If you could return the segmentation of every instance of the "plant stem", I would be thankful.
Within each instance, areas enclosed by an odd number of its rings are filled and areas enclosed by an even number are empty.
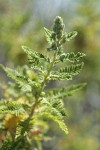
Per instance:
[[[33,115],[35,110],[35,109],[39,102],[38,99],[40,98],[38,98],[34,101],[36,102],[32,105],[30,114],[29,115],[30,120]]]
[[[50,73],[52,69],[56,59],[56,53],[55,51],[54,56],[52,62],[51,61],[50,66],[48,70],[47,71],[46,76],[45,74],[44,79],[41,85],[41,92],[43,89],[45,84]]]
[[[55,51],[54,56],[52,62],[51,62],[48,70],[47,71],[46,75],[45,75],[42,83],[41,84],[41,89],[38,97],[34,98],[36,99],[34,104],[32,105],[30,115],[29,113],[29,117],[30,119],[33,115],[36,107],[39,103],[39,98],[41,94],[41,93],[43,90],[44,86],[48,79],[48,75],[49,76],[54,64],[56,59],[56,55],[57,53]]]

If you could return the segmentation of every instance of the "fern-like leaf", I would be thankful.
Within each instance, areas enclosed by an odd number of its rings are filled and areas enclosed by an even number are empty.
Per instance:
[[[49,80],[58,80],[56,79],[61,80],[72,80],[72,77],[79,74],[82,69],[84,65],[83,61],[82,63],[74,65],[68,66],[59,70],[60,71],[52,71],[49,78],[51,79]]]
[[[47,42],[50,44],[52,43],[51,37],[52,33],[53,32],[44,27],[45,34]]]
[[[59,88],[55,88],[51,90],[47,90],[46,93],[46,97],[48,98],[52,97],[52,99],[63,98],[67,96],[69,96],[80,90],[86,86],[86,83],[81,83],[83,84],[78,84],[65,87]]]
[[[79,74],[82,69],[84,65],[83,61],[82,63],[74,65],[68,66],[62,69],[60,69],[60,73],[63,73],[61,74],[65,73],[73,76]]]
[[[3,113],[7,114],[8,113],[13,114],[17,116],[20,114],[25,113],[25,111],[22,104],[21,104],[16,101],[10,100],[12,101],[4,101],[2,105],[0,107],[0,113],[1,113],[5,114]]]
[[[44,71],[46,63],[50,63],[50,58],[46,56],[45,56],[42,54],[38,52],[34,51],[29,48],[25,46],[22,46],[22,48],[27,55],[28,55],[28,59],[31,66],[31,68],[35,69],[42,72]]]
[[[70,32],[65,34],[66,38],[66,41],[70,41],[71,40],[78,34],[77,31],[72,31],[74,32]]]
[[[59,98],[57,102],[57,99],[53,99],[53,97],[49,98],[46,98],[48,99],[44,98],[42,99],[41,103],[44,104],[46,105],[44,106],[48,105],[46,106],[50,108],[50,112],[51,112],[56,115],[62,118],[62,117],[66,116],[66,112],[64,107],[63,104],[62,100],[60,99]],[[45,109],[47,109],[46,107]]]
[[[75,62],[79,62],[80,58],[85,57],[83,56],[87,56],[83,53],[79,52],[76,54],[73,52],[69,53],[64,53],[60,55],[60,59],[62,62],[69,61],[74,63]]]
[[[36,88],[40,85],[36,82],[31,80],[32,79],[25,78],[27,77],[22,74],[19,74],[21,73],[17,71],[9,68],[8,67],[4,67],[2,64],[1,66],[5,72],[6,72],[9,77],[16,81],[16,82],[19,86],[20,88],[21,86],[22,91],[27,92],[31,92],[32,90],[32,86]]]
[[[49,112],[44,111],[46,112],[41,112],[39,115],[39,117],[41,117],[45,119],[52,120],[57,123],[62,130],[67,134],[68,134],[68,130],[66,124],[65,125],[64,120],[55,115],[53,115]]]

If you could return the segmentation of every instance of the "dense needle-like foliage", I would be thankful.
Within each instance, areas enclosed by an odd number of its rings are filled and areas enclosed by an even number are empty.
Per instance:
[[[7,86],[1,85],[2,90],[5,97],[0,101],[0,121],[1,119],[0,127],[0,131],[2,134],[1,140],[3,141],[0,146],[0,150],[42,150],[42,141],[51,139],[47,136],[47,132],[49,128],[48,120],[52,120],[57,123],[62,130],[68,135],[68,130],[66,125],[64,121],[64,117],[66,116],[66,111],[64,107],[63,100],[64,97],[71,95],[85,86],[85,83],[67,86],[65,87],[46,89],[47,83],[53,80],[72,80],[74,76],[79,74],[82,69],[84,64],[83,62],[79,62],[81,58],[85,56],[85,54],[78,52],[75,54],[74,52],[66,53],[63,52],[63,44],[72,39],[77,35],[77,32],[75,31],[68,33],[64,32],[64,25],[63,21],[61,17],[57,16],[54,21],[52,32],[46,28],[44,28],[45,33],[48,44],[49,42],[49,46],[47,49],[48,53],[51,53],[50,56],[46,56],[23,45],[22,48],[26,54],[27,54],[30,66],[26,65],[22,67],[19,67],[15,70],[9,68],[2,65],[1,66],[10,78],[16,82],[10,82]],[[57,67],[60,62],[66,64],[66,67],[62,68]],[[71,63],[71,65],[67,64]]]

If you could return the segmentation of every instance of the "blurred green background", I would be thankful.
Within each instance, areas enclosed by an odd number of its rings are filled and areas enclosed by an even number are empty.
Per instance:
[[[69,130],[69,134],[67,136],[59,130],[55,124],[51,124],[50,130],[48,134],[52,137],[52,141],[44,142],[43,145],[44,146],[43,150],[96,150],[100,150],[100,7],[100,0],[0,0],[0,63],[13,68],[19,65],[27,64],[27,58],[21,49],[21,45],[25,45],[35,50],[37,50],[45,54],[47,45],[43,29],[44,26],[51,29],[52,23],[54,19],[58,15],[62,17],[66,26],[65,28],[67,32],[73,31],[74,30],[78,31],[78,35],[75,39],[70,42],[66,44],[64,48],[65,52],[75,51],[79,51],[85,53],[87,55],[84,61],[85,62],[85,66],[81,73],[71,82],[68,81],[67,84],[78,83],[83,82],[87,82],[87,86],[85,89],[70,97],[68,97],[64,100],[65,104],[68,114],[68,118],[65,120]],[[0,83],[5,82],[7,79],[5,73],[0,68]],[[58,86],[61,83],[57,83]]]

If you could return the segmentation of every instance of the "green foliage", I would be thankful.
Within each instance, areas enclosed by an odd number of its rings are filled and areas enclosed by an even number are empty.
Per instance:
[[[22,104],[21,104],[16,101],[10,100],[12,101],[4,101],[2,105],[0,107],[0,113],[7,114],[7,113],[14,114],[17,116],[21,113],[25,113],[25,111]]]
[[[79,62],[80,58],[84,57],[86,55],[83,53],[78,52],[76,55],[74,52],[70,52],[72,53],[66,53],[68,54],[64,53],[61,55],[60,54],[60,59],[62,62],[67,61],[75,63],[73,62]]]
[[[52,71],[51,75],[50,76],[51,79],[55,80],[59,79],[57,80],[66,80],[64,79],[68,80],[72,80],[72,77],[78,74],[79,74],[83,67],[84,63],[81,63],[79,64],[68,66],[59,70],[60,71]]]
[[[60,88],[55,88],[51,90],[47,90],[47,96],[46,94],[47,98],[49,96],[51,99],[51,95],[54,99],[57,98],[62,98],[68,96],[69,96],[80,90],[85,86],[86,86],[86,83],[81,83],[83,84],[79,84],[67,86]]]
[[[38,52],[32,50],[25,46],[22,46],[22,48],[27,55],[28,55],[28,59],[31,66],[31,68],[35,69],[39,71],[43,72],[43,70],[44,70],[46,66],[45,67],[46,63],[50,63],[50,58],[45,56],[42,54]]]
[[[65,36],[67,41],[69,41],[73,39],[77,34],[77,33],[78,32],[75,31],[71,32],[67,34],[64,34],[67,36]]]
[[[0,149],[9,149],[9,150],[13,149],[18,150],[23,149],[21,150],[28,149],[32,150],[38,147],[38,150],[42,150],[41,141],[46,140],[46,134],[48,129],[47,124],[49,127],[48,120],[52,120],[59,125],[60,128],[68,135],[68,130],[63,118],[67,115],[64,106],[63,98],[70,95],[84,87],[85,86],[84,82],[83,84],[72,85],[68,87],[57,88],[46,90],[46,84],[52,80],[71,80],[73,76],[78,75],[82,69],[84,64],[83,62],[79,62],[81,58],[85,56],[85,54],[79,52],[76,54],[73,52],[65,54],[62,49],[63,44],[68,41],[69,41],[77,35],[76,31],[69,33],[64,33],[64,24],[62,18],[58,16],[55,20],[53,26],[53,31],[47,30],[49,29],[44,28],[46,37],[49,44],[47,50],[50,54],[52,51],[52,56],[48,57],[25,46],[22,46],[22,48],[27,55],[29,61],[30,67],[27,66],[19,67],[15,70],[9,68],[2,65],[1,66],[10,78],[14,80],[16,84],[10,84],[8,87],[10,90],[6,90],[9,96],[5,98],[5,102],[1,101],[0,112],[5,115],[2,118],[2,124],[8,133],[5,138],[5,142],[1,145]],[[68,65],[64,68],[55,70],[55,66],[59,63],[63,63],[69,61],[75,64]],[[17,93],[17,97],[12,93]],[[11,94],[11,89],[14,90]],[[9,114],[11,116],[5,116]]]

